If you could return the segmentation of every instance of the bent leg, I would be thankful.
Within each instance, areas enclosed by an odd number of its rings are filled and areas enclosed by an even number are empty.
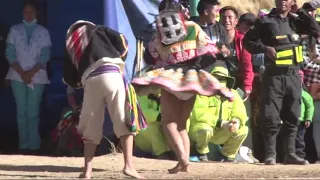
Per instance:
[[[210,141],[213,136],[213,129],[210,125],[203,123],[200,123],[196,124],[192,125],[194,126],[190,126],[190,128],[189,135],[192,142],[195,143],[196,148],[197,152],[201,155],[204,155],[209,153],[209,147],[208,145]]]
[[[84,167],[83,172],[80,176],[80,178],[85,178],[90,179],[92,175],[92,162],[97,146],[100,142],[102,137],[104,118],[105,106],[104,95],[101,88],[99,78],[94,77],[87,80],[85,85],[84,94],[84,98],[78,128],[77,126],[78,131],[82,136],[84,144]]]
[[[148,125],[147,129],[146,129],[135,136],[135,145],[141,150],[145,152],[151,153],[156,156],[158,156],[166,152],[170,151],[170,149],[168,145],[168,143],[162,129],[160,122],[153,122],[149,124]]]
[[[131,117],[128,112],[128,108],[126,105],[126,92],[124,84],[123,79],[120,73],[108,73],[101,75],[102,82],[101,83],[101,89],[104,89],[105,102],[107,106],[110,117],[113,123],[113,127],[115,135],[120,139],[123,151],[124,161],[124,166],[123,173],[129,176],[142,179],[143,177],[139,175],[134,167],[133,162],[133,139],[134,133],[130,132],[127,123],[131,122]]]
[[[212,139],[211,138],[211,142],[218,145],[223,144],[223,146],[220,152],[224,156],[231,159],[235,159],[235,157],[240,148],[242,144],[245,140],[248,134],[249,129],[248,128],[247,126],[243,126],[245,127],[241,127],[236,133],[232,133],[228,131],[224,130],[221,129],[221,130],[215,132]]]
[[[163,128],[169,142],[174,151],[177,156],[179,162],[177,166],[173,169],[169,170],[169,173],[176,173],[180,171],[188,171],[189,158],[186,153],[182,138],[178,130],[178,122],[181,116],[180,117],[181,109],[181,100],[180,100],[174,95],[165,90],[162,90],[161,97],[161,111]]]

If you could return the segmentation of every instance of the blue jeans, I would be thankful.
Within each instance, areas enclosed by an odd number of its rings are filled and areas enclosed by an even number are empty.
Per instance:
[[[36,150],[40,148],[41,143],[41,139],[39,133],[39,123],[40,105],[42,98],[45,85],[41,84],[34,84],[34,89],[32,89],[22,82],[16,81],[11,81],[11,85],[16,104],[17,119],[19,138],[19,149],[25,149]]]

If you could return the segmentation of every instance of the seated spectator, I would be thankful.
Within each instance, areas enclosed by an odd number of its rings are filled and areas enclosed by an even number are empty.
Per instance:
[[[301,106],[300,125],[298,126],[298,130],[296,140],[296,154],[300,157],[304,159],[306,155],[305,151],[304,153],[305,147],[304,137],[306,132],[306,128],[309,128],[310,125],[313,117],[314,111],[314,107],[313,100],[309,93],[302,89],[302,97]],[[301,77],[302,83],[303,86],[303,80],[304,76],[303,71],[300,70],[299,73]]]
[[[233,103],[218,95],[209,97],[198,95],[196,99],[194,107],[189,120],[190,125],[189,130],[189,135],[191,140],[195,145],[200,161],[207,161],[209,150],[208,144],[211,143],[219,145],[224,145],[220,151],[219,161],[225,161],[230,162],[234,161],[236,155],[241,145],[246,138],[248,133],[248,127],[245,125],[248,119],[245,106],[243,101],[236,90],[232,89],[235,97]],[[220,82],[222,86],[230,88],[230,90],[234,85],[235,81],[233,77],[230,77],[226,67],[217,65],[213,70],[212,73]]]
[[[160,96],[151,94],[147,96],[143,96],[137,97],[145,117],[148,125],[147,129],[144,130],[137,134],[134,139],[135,141],[135,147],[144,152],[149,153],[159,159],[172,159],[172,152],[169,147],[161,126],[160,101]]]
[[[228,59],[227,63],[229,71],[232,76],[236,78],[236,83],[235,88],[243,88],[245,92],[245,98],[249,96],[252,91],[252,84],[254,76],[251,59],[251,55],[242,45],[242,41],[244,34],[236,28],[238,21],[238,12],[234,7],[230,6],[225,6],[220,11],[221,18],[220,19],[221,24],[223,25],[227,32],[228,39],[228,43],[231,49],[231,55]],[[247,21],[249,19],[244,19]]]

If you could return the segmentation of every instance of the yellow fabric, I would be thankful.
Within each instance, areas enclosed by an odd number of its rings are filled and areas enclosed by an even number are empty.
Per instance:
[[[278,60],[279,59],[275,60],[277,66],[278,65],[292,65],[293,63],[292,59]]]
[[[283,50],[285,51],[280,51],[276,53],[277,58],[288,57],[289,56],[293,56],[293,51],[291,50]]]
[[[296,48],[295,46],[296,59],[297,63],[299,63],[303,62],[303,55],[302,46],[297,46]]]
[[[278,58],[274,61],[277,63],[275,64],[280,66],[283,65],[292,65],[294,61],[293,60],[295,54],[295,60],[297,63],[301,63],[303,61],[302,46],[297,46],[292,49],[280,51],[276,53],[276,58]]]
[[[209,148],[208,144],[211,143],[219,145],[223,144],[223,146],[220,152],[226,157],[232,158],[234,159],[241,145],[247,137],[248,133],[249,130],[247,126],[242,126],[236,133],[232,133],[229,131],[221,128],[219,129],[213,129],[209,124],[203,123],[199,123],[194,126],[193,125],[193,130],[189,132],[189,136],[192,143],[196,145],[196,150],[201,154],[205,154],[209,153]]]
[[[160,122],[155,121],[149,124],[148,123],[148,128],[143,131],[142,131],[136,136],[135,137],[135,146],[141,150],[145,152],[147,152],[151,153],[156,156],[158,156],[166,152],[170,151],[165,135],[162,130]]]
[[[316,17],[316,21],[319,22],[320,22],[320,8],[317,9]]]
[[[194,107],[189,118],[188,123],[190,126],[190,130],[194,124],[201,123],[206,123],[208,124],[213,128],[217,127],[216,126],[217,121],[219,117],[221,98],[220,96],[213,96],[209,97],[205,96],[197,95]],[[233,92],[235,97],[233,102],[227,101],[229,100],[224,100],[222,106],[223,109],[221,119],[222,117],[222,120],[230,121],[234,118],[238,118],[240,121],[240,126],[245,126],[246,123],[248,119],[245,106],[243,101],[240,96],[236,90],[232,89],[232,93]]]
[[[142,111],[143,112],[145,117],[148,124],[148,125],[147,129],[146,129],[135,136],[135,146],[141,150],[145,152],[147,152],[151,153],[156,156],[158,156],[165,152],[169,151],[170,150],[168,144],[168,143],[161,127],[161,123],[157,121],[157,118],[160,112],[160,107],[158,112],[158,109],[157,111],[158,106],[157,102],[148,98],[148,96],[139,96],[138,98]]]
[[[223,107],[221,118],[223,120],[229,121],[237,117],[240,121],[240,128],[236,133],[232,133],[219,127],[216,127],[217,122],[219,117],[221,100],[220,96],[212,96],[210,97],[197,95],[196,99],[195,104],[190,117],[187,122],[187,130],[189,134],[191,140],[195,143],[197,151],[201,154],[205,154],[209,153],[208,143],[211,142],[219,145],[224,143],[224,147],[221,152],[226,157],[234,158],[238,150],[245,139],[248,133],[248,127],[245,125],[248,119],[245,106],[243,101],[237,91],[232,89],[235,96],[234,102],[224,101],[222,103],[222,109]]]

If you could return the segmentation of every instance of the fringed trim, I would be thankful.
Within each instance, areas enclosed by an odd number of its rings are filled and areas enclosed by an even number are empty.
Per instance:
[[[129,113],[131,116],[131,124],[129,128],[129,129],[131,132],[135,132],[137,133],[147,128],[147,124],[140,105],[137,99],[137,96],[134,87],[129,83],[125,77],[124,75],[123,77],[125,86],[126,94],[126,104],[129,108]]]

